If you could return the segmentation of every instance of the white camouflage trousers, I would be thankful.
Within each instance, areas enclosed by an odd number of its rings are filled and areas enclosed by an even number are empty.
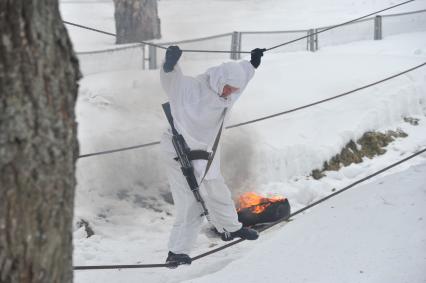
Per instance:
[[[188,254],[195,243],[202,224],[205,217],[201,217],[202,208],[199,202],[197,202],[180,168],[180,163],[172,158],[175,156],[166,153],[167,157],[165,161],[167,169],[167,174],[174,202],[175,210],[175,221],[170,236],[168,245],[169,251],[179,254]],[[239,230],[243,225],[238,221],[238,217],[234,203],[232,199],[230,191],[223,179],[215,179],[213,180],[204,180],[200,188],[200,192],[209,212],[212,223],[219,232],[227,231],[232,232]]]

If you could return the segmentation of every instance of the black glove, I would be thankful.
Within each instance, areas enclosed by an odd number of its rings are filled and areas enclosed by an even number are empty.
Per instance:
[[[182,54],[182,50],[177,46],[169,46],[166,51],[165,60],[165,62],[163,66],[163,70],[166,72],[170,72],[173,71],[174,67],[178,61]]]
[[[265,49],[256,48],[251,51],[251,58],[250,63],[254,66],[252,67],[256,68],[260,65],[261,61],[261,57],[263,56],[263,53],[267,50]]]

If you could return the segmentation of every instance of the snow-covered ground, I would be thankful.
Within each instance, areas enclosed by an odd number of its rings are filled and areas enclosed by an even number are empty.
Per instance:
[[[198,260],[190,267],[182,267],[176,270],[160,269],[155,270],[87,271],[76,272],[77,282],[183,282],[202,283],[225,282],[296,282],[372,282],[402,282],[419,283],[426,282],[425,259],[426,241],[426,211],[424,206],[426,199],[426,162],[420,165],[413,166],[399,173],[380,178],[367,185],[360,186],[344,193],[294,218],[292,222],[264,232],[256,243],[244,241],[238,248],[233,247],[219,255],[214,255]]]
[[[259,241],[241,244],[196,262],[190,267],[169,270],[75,271],[76,282],[183,282],[218,282],[232,280],[236,282],[272,281],[307,282],[426,282],[426,274],[421,267],[425,265],[426,240],[424,218],[425,214],[426,156],[422,155],[378,177],[369,184],[352,190],[297,217],[294,221],[264,233]],[[269,120],[225,131],[223,138],[222,167],[225,178],[233,190],[234,197],[245,191],[284,195],[288,197],[294,211],[338,189],[405,157],[426,146],[426,71],[424,67],[406,75],[340,99]],[[168,188],[159,158],[158,146],[81,159],[77,163],[78,186],[76,199],[75,222],[86,219],[96,234],[88,239],[83,228],[76,228],[74,234],[74,265],[162,263],[167,252],[166,245],[173,218],[173,206],[167,203]],[[397,73],[426,61],[426,31],[386,37],[383,41],[365,41],[323,48],[316,52],[266,53],[261,66],[233,111],[230,124],[242,122],[290,109],[342,93]],[[239,30],[282,30],[334,24],[398,3],[390,0],[362,1],[344,0],[292,1],[265,0],[160,0],[159,5],[164,40],[177,40]],[[156,141],[167,125],[159,105],[167,99],[159,84],[158,71],[127,70],[86,76],[81,81],[77,108],[80,148],[82,154]],[[326,178],[316,181],[307,175],[340,151],[344,144],[370,130],[394,130],[399,128],[409,135],[388,145],[386,154],[327,174]],[[112,3],[106,2],[73,3],[63,0],[60,9],[64,19],[108,30],[114,31]],[[69,27],[75,48],[80,51],[114,47],[112,38]],[[181,62],[185,74],[194,75],[223,60],[191,60],[190,55]],[[222,245],[220,241],[204,231],[200,236],[192,256]],[[426,8],[426,1],[417,0],[392,12],[409,11]],[[420,119],[416,127],[403,121],[403,116]]]

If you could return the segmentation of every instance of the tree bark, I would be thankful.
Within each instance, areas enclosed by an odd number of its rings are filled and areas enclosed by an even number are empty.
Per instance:
[[[117,36],[116,41],[117,44],[138,42],[152,39],[161,38],[160,27],[160,20],[158,17],[157,4],[157,0],[114,0],[115,8],[115,19]]]
[[[72,282],[72,223],[75,185],[75,162],[78,155],[78,148],[74,110],[78,88],[77,82],[80,76],[77,59],[72,50],[72,46],[60,16],[57,0],[0,0],[0,282],[22,283],[33,282]]]

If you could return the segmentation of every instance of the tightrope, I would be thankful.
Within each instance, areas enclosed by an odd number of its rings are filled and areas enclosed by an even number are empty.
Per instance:
[[[370,13],[361,17],[330,27],[320,31],[315,32],[312,34],[295,39],[266,49],[267,51],[299,41],[307,38],[313,35],[319,34],[341,26],[346,25],[379,13],[385,11],[407,4],[416,0],[409,0],[404,2],[394,5],[384,9]],[[219,50],[197,50],[183,49],[182,52],[201,53],[217,53],[240,54],[250,54],[250,51],[241,51]],[[104,34],[112,36],[117,37],[117,35],[113,33],[78,24],[67,21],[63,21],[63,23],[73,26],[85,29]],[[149,42],[143,41],[138,41],[138,43],[144,44],[150,46],[156,47],[162,49],[167,49],[167,47],[157,44]]]
[[[154,141],[156,142],[151,142],[149,143],[122,148],[117,149],[109,150],[93,153],[80,155],[79,158],[83,158],[92,156],[108,154],[118,152],[136,149],[146,147],[160,144],[160,141]]]
[[[263,232],[268,229],[288,220],[293,217],[339,194],[340,194],[361,183],[395,167],[400,164],[405,162],[425,152],[426,152],[426,148],[425,148],[405,158],[386,167],[351,184],[301,209],[291,214],[285,218],[270,224],[260,229],[259,228],[259,232]],[[136,265],[109,265],[87,266],[75,266],[73,270],[86,270],[109,269],[119,269],[142,268],[150,268],[167,267],[171,266],[167,264],[138,264]],[[203,253],[192,258],[192,261],[194,261],[218,252],[228,248],[244,241],[244,239],[240,239],[217,248],[207,252]]]
[[[89,30],[108,35],[112,36],[117,37],[117,35],[113,33],[90,27],[67,21],[63,21],[63,23],[73,26]],[[184,49],[181,51],[185,52],[189,52],[208,53],[251,53],[248,51],[235,51],[225,50],[227,51],[219,50],[192,50]],[[157,44],[149,42],[143,41],[139,41],[136,43],[144,44],[150,46],[156,47],[162,49],[167,49],[167,47]],[[415,0],[410,0],[413,1]]]
[[[230,129],[250,124],[268,119],[287,114],[294,112],[317,105],[332,100],[343,97],[356,92],[387,81],[407,73],[425,66],[426,62],[408,69],[396,74],[366,85],[344,93],[325,99],[321,100],[302,106],[293,109],[270,115],[252,120],[232,125],[226,127],[226,129]],[[140,148],[157,145],[161,142],[158,141],[149,143],[111,150],[104,151],[87,154],[80,155],[79,158],[83,158],[93,156],[101,155],[130,150]]]
[[[359,91],[376,85],[392,79],[400,76],[417,69],[425,66],[426,62],[406,70],[394,75],[385,78],[380,80],[363,86],[347,92],[325,99],[321,100],[302,106],[289,110],[270,115],[245,122],[232,125],[229,126],[225,129],[230,129],[250,124],[268,119],[287,114],[303,109],[308,108],[320,104],[339,98],[343,97],[348,95]]]

